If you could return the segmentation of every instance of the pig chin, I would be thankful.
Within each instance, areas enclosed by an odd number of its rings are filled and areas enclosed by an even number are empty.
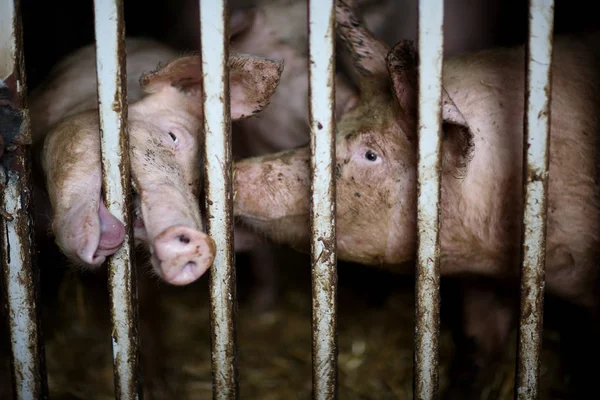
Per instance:
[[[237,215],[236,220],[257,233],[264,236],[277,243],[288,245],[300,251],[308,251],[310,234],[309,216],[308,214],[280,217],[282,218],[269,218],[247,214],[245,215]]]

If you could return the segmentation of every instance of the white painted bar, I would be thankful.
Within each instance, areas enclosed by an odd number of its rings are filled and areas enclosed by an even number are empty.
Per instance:
[[[233,245],[232,168],[230,108],[228,58],[229,26],[226,0],[200,0],[200,26],[202,67],[203,73],[205,146],[204,150],[207,220],[207,233],[214,239],[216,246],[215,260],[210,270],[211,320],[212,338],[213,399],[238,399],[237,364],[237,343],[235,331],[236,317],[236,295]]]
[[[130,214],[130,203],[125,194],[131,192],[130,170],[127,125],[127,100],[124,29],[122,0],[94,0],[95,18],[96,52],[101,145],[102,153],[103,187],[108,211],[124,223],[126,230],[124,243],[120,250],[108,259],[109,275],[109,289],[111,301],[113,362],[115,377],[115,395],[117,399],[138,399],[140,395],[138,372],[137,304],[136,300],[135,273],[133,267],[132,240],[132,228]]]
[[[27,159],[30,154],[28,145],[18,145],[11,155],[4,153],[6,163],[0,166],[0,176],[2,180],[0,227],[2,232],[0,253],[3,277],[5,285],[10,339],[13,392],[14,399],[22,400],[47,398],[47,387],[44,350],[39,331],[39,313],[37,294],[38,270],[34,267],[32,223],[30,216],[32,209],[31,175],[27,168],[29,164]],[[5,0],[0,3],[0,89],[8,95],[13,107],[20,108],[25,122],[20,133],[24,144],[31,140],[27,115],[28,110],[23,108],[23,100],[26,95],[25,66],[19,63],[22,53],[20,31],[21,17],[19,0]]]
[[[439,319],[439,257],[440,253],[439,232],[441,145],[440,133],[441,129],[442,70],[443,56],[443,25],[444,5],[443,0],[419,0],[418,38],[419,62],[419,138],[418,173],[418,247],[416,281],[416,315],[414,369],[414,399],[432,399],[438,397]]]
[[[527,72],[525,128],[523,168],[524,168],[524,207],[521,282],[521,314],[519,332],[517,375],[515,386],[516,399],[539,399],[540,359],[543,323],[543,300],[545,284],[546,230],[547,214],[547,192],[549,153],[551,73],[551,61],[553,46],[554,0],[531,0],[529,12],[529,28]]]
[[[18,226],[20,222],[16,217],[13,221],[5,221],[5,234],[10,245],[2,250],[4,259],[8,268],[5,272],[5,285],[7,293],[13,367],[13,380],[16,384],[15,399],[38,399],[45,390],[45,368],[41,366],[38,357],[38,352],[43,350],[39,348],[39,338],[38,325],[36,321],[38,311],[35,302],[34,290],[38,289],[32,283],[30,278],[24,278],[31,275],[32,271],[25,270],[31,266],[30,255],[26,254],[27,246],[22,246],[29,244],[28,238],[22,238],[19,234]],[[21,188],[18,182],[20,178],[13,173],[8,172],[6,178],[2,172],[2,177],[5,182],[7,177],[9,183],[5,186],[4,199],[4,208],[7,214],[16,216],[22,208],[21,197]]]
[[[335,111],[334,107],[335,73],[335,23],[334,0],[309,0],[308,5],[309,31],[309,83],[311,142],[311,229],[312,233],[311,246],[313,304],[312,317],[313,339],[312,359],[313,377],[313,399],[337,399],[337,285],[335,177],[334,176],[335,156]]]

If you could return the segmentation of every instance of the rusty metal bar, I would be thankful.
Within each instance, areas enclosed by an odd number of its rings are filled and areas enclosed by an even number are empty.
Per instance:
[[[31,184],[30,134],[29,117],[26,102],[26,81],[22,42],[21,7],[19,0],[10,0],[0,3],[0,180],[0,230],[0,239],[5,301],[8,307],[8,319],[10,334],[13,399],[48,399],[45,360],[40,320],[38,282],[39,270],[34,267],[35,262],[33,236],[33,208]]]
[[[229,57],[229,27],[226,0],[200,0],[200,27],[204,98],[203,109],[205,142],[204,147],[207,223],[207,232],[214,239],[216,246],[216,256],[210,272],[210,298],[213,394],[213,399],[237,399],[239,395],[237,363],[237,340],[236,336],[237,310],[233,244],[232,167],[230,109],[228,61]]]
[[[312,279],[312,361],[313,399],[326,400],[337,398],[337,274],[336,241],[336,191],[334,175],[335,157],[335,116],[334,112],[335,68],[335,23],[334,0],[308,0],[309,54],[309,92],[310,104],[309,109],[311,132],[310,146],[311,151],[311,245]]]
[[[125,29],[123,18],[123,0],[94,0],[98,93],[104,198],[108,211],[124,223],[126,230],[126,237],[120,250],[108,259],[112,330],[112,340],[115,392],[116,399],[137,399],[141,397],[141,383],[139,377],[139,346],[137,313],[137,292],[133,253],[133,236],[130,198],[124,194],[131,193],[131,182],[127,125],[127,107]]]
[[[523,158],[524,174],[524,203],[522,233],[521,268],[521,304],[515,394],[515,399],[539,399],[540,359],[543,322],[543,302],[545,279],[546,234],[550,120],[551,90],[551,62],[553,47],[554,0],[530,0],[529,17],[529,37],[527,46],[526,87],[525,101],[526,107],[524,126],[525,130]]]
[[[419,72],[419,116],[418,191],[418,248],[416,274],[416,292],[414,370],[413,395],[415,399],[433,399],[438,397],[439,382],[438,371],[439,350],[438,346],[439,332],[439,284],[440,272],[439,267],[440,245],[439,238],[441,151],[441,119],[443,44],[443,17],[444,7],[443,0],[419,0],[419,8],[418,33],[420,65]]]

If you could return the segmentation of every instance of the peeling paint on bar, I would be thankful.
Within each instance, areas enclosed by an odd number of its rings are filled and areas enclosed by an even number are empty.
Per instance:
[[[40,325],[38,284],[40,271],[35,267],[35,250],[33,238],[33,208],[31,182],[30,146],[31,142],[28,110],[26,104],[26,82],[22,43],[21,8],[19,0],[8,0],[0,4],[0,197],[0,242],[2,246],[0,250],[5,299],[7,306],[11,353],[13,399],[48,399],[47,383],[42,333]]]
[[[418,246],[416,280],[415,338],[413,395],[415,399],[437,399],[439,390],[438,367],[439,351],[438,347],[439,331],[439,283],[440,275],[439,266],[440,244],[439,239],[441,142],[440,138],[441,120],[443,41],[443,0],[420,0],[419,5],[418,37],[419,41],[419,132],[418,175]]]
[[[336,191],[334,175],[335,155],[335,118],[334,114],[335,66],[335,17],[333,0],[308,0],[309,34],[309,84],[311,140],[311,249],[312,271],[312,345],[313,399],[328,400],[337,398],[337,269],[336,246]]]
[[[124,195],[131,192],[131,186],[127,124],[127,105],[125,51],[125,38],[122,0],[94,0],[98,92],[104,199],[108,210],[124,224],[127,230],[124,243],[120,250],[108,259],[109,277],[109,289],[111,306],[113,357],[115,388],[115,398],[120,399],[138,399],[142,395],[139,376],[139,361],[136,280],[133,265],[133,236],[132,232],[130,198]]]
[[[229,55],[229,22],[226,0],[200,0],[201,52],[203,75],[203,107],[205,144],[204,149],[205,171],[205,186],[207,217],[207,233],[214,239],[216,246],[216,256],[210,271],[210,296],[213,398],[221,400],[239,398],[237,363],[237,342],[236,333],[237,311],[233,243],[232,170],[230,108],[228,63]]]
[[[540,361],[543,321],[543,301],[545,282],[546,231],[547,209],[551,84],[551,61],[553,45],[554,0],[531,0],[529,14],[529,38],[527,47],[528,59],[526,70],[526,99],[524,154],[524,207],[522,232],[521,309],[518,346],[517,375],[515,385],[515,399],[539,399]]]

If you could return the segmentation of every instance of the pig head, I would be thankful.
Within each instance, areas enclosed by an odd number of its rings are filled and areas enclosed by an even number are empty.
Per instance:
[[[204,233],[198,198],[201,170],[199,149],[202,144],[202,76],[199,56],[190,56],[176,59],[141,77],[140,85],[145,94],[139,101],[129,105],[128,124],[135,210],[134,237],[137,243],[144,243],[150,252],[152,265],[158,275],[171,284],[184,285],[197,279],[212,265],[215,252],[214,241]],[[58,123],[46,137],[42,158],[53,215],[52,226],[58,245],[71,260],[82,265],[97,266],[103,263],[106,257],[116,252],[123,243],[125,231],[123,223],[109,213],[102,200],[102,180],[98,114],[97,110],[88,110],[72,116]],[[281,63],[248,56],[231,55],[230,62],[231,119],[240,119],[253,115],[266,106],[278,83],[282,67]]]
[[[339,35],[345,44],[359,75],[360,98],[337,123],[335,173],[337,206],[338,258],[370,265],[399,265],[414,258],[416,246],[417,88],[417,57],[412,43],[407,41],[400,42],[391,50],[382,42],[377,40],[366,30],[353,10],[343,1],[336,1],[336,14]],[[306,249],[309,242],[310,148],[301,148],[276,154],[248,159],[236,163],[234,212],[245,223],[278,242],[288,244],[300,249]],[[444,90],[443,124],[444,128],[443,161],[444,171],[455,175],[462,173],[468,162],[472,146],[472,134],[461,113]]]

